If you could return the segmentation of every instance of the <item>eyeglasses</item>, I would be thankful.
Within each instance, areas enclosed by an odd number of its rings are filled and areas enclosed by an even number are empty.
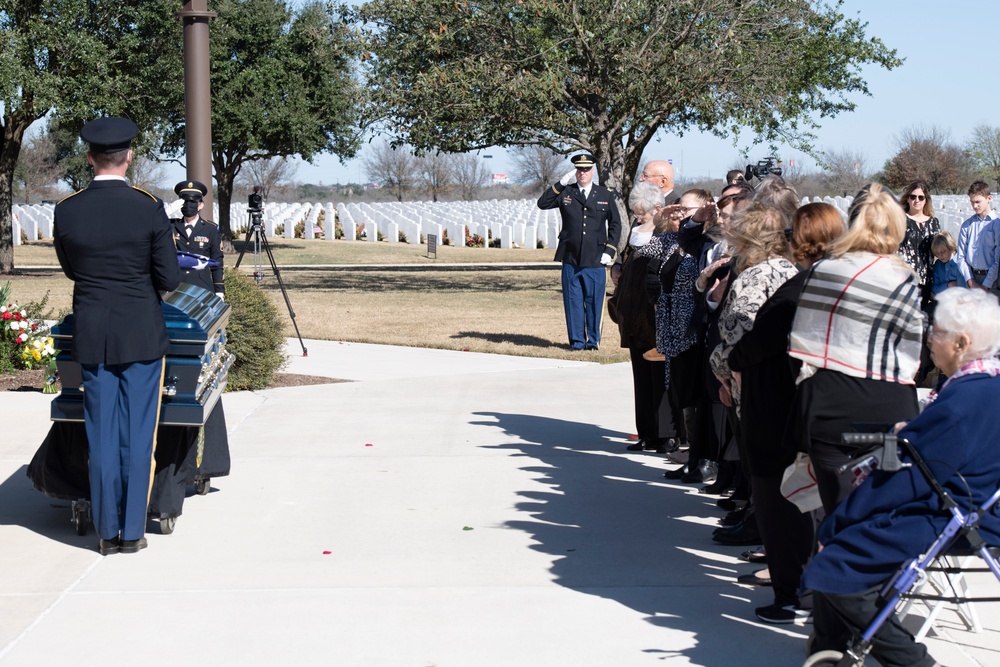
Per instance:
[[[926,199],[924,195],[920,195],[910,194],[908,198],[911,201],[925,201],[925,198]]]

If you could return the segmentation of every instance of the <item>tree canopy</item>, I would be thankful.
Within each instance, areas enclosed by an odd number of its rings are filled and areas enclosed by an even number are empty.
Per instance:
[[[212,99],[212,152],[220,214],[218,222],[225,237],[232,238],[229,213],[235,179],[246,162],[296,155],[310,161],[316,154],[331,151],[343,159],[355,155],[359,143],[354,128],[358,95],[351,71],[352,41],[343,22],[338,20],[337,7],[311,1],[293,12],[284,0],[214,0],[208,7],[219,15],[210,24]],[[185,148],[185,128],[182,104],[177,109],[163,148],[168,154],[179,155]]]
[[[869,93],[859,68],[870,62],[890,69],[900,64],[895,51],[866,33],[867,23],[842,15],[839,6],[800,0],[522,0],[488,3],[463,0],[369,0],[356,9],[365,65],[366,87],[374,99],[365,122],[378,124],[397,141],[421,150],[464,151],[496,145],[540,144],[564,152],[586,149],[595,155],[601,182],[628,195],[643,151],[660,129],[679,134],[695,129],[725,135],[745,130],[764,140],[782,139],[807,150],[816,121],[855,108],[850,95]]]
[[[26,130],[36,121],[50,113],[64,126],[77,128],[97,115],[122,115],[132,118],[141,129],[154,128],[165,109],[166,89],[173,80],[170,75],[169,41],[178,35],[180,27],[172,15],[177,8],[174,0],[148,0],[138,4],[104,0],[0,0],[0,35],[5,47],[0,53],[0,104],[3,113],[0,128],[0,274],[13,272],[12,202],[14,173]],[[164,16],[177,23],[175,34]],[[149,53],[166,54],[161,58],[150,58]]]

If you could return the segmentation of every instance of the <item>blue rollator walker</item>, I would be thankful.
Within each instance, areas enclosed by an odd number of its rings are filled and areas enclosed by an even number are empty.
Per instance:
[[[907,440],[885,433],[848,433],[843,436],[843,444],[860,446],[858,455],[839,469],[841,473],[850,470],[867,472],[875,468],[888,472],[894,472],[915,464],[940,498],[942,511],[950,514],[951,518],[943,531],[924,554],[905,563],[880,591],[881,609],[860,636],[854,637],[845,651],[825,650],[811,655],[802,667],[860,667],[871,650],[875,635],[905,599],[913,597],[962,603],[976,601],[1000,601],[1000,598],[971,598],[915,595],[927,579],[927,572],[938,569],[935,564],[939,557],[947,555],[958,539],[964,537],[971,548],[971,553],[979,555],[1000,582],[1000,565],[981,536],[978,528],[981,517],[990,512],[1000,499],[1000,489],[996,490],[982,506],[963,510],[934,476],[922,456]],[[899,457],[899,447],[903,448],[914,464],[903,463]]]

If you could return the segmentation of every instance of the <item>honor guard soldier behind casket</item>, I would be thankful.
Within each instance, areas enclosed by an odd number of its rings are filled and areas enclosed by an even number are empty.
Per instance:
[[[220,244],[220,233],[216,225],[201,218],[200,213],[204,206],[203,198],[208,191],[205,185],[197,181],[184,181],[177,184],[173,190],[183,200],[182,211],[183,218],[172,220],[181,271],[181,282],[189,283],[215,293],[219,298],[224,298],[223,255]]]
[[[220,299],[224,299],[224,280],[223,255],[220,244],[220,233],[217,225],[202,218],[200,212],[204,206],[203,198],[208,192],[207,186],[201,182],[191,180],[179,182],[173,190],[183,200],[182,219],[172,219],[182,283],[188,283],[215,293]],[[220,398],[204,424],[203,450],[197,461],[197,472],[195,484],[199,494],[206,494],[210,489],[210,479],[229,475],[231,462],[223,404]]]

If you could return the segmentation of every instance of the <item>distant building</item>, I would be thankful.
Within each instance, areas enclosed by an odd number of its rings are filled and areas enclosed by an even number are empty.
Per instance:
[[[365,190],[372,190],[379,189],[381,188],[381,184],[372,182],[371,183],[367,183],[363,186]]]
[[[506,185],[508,182],[508,175],[506,174],[495,173],[491,175],[492,185]]]

